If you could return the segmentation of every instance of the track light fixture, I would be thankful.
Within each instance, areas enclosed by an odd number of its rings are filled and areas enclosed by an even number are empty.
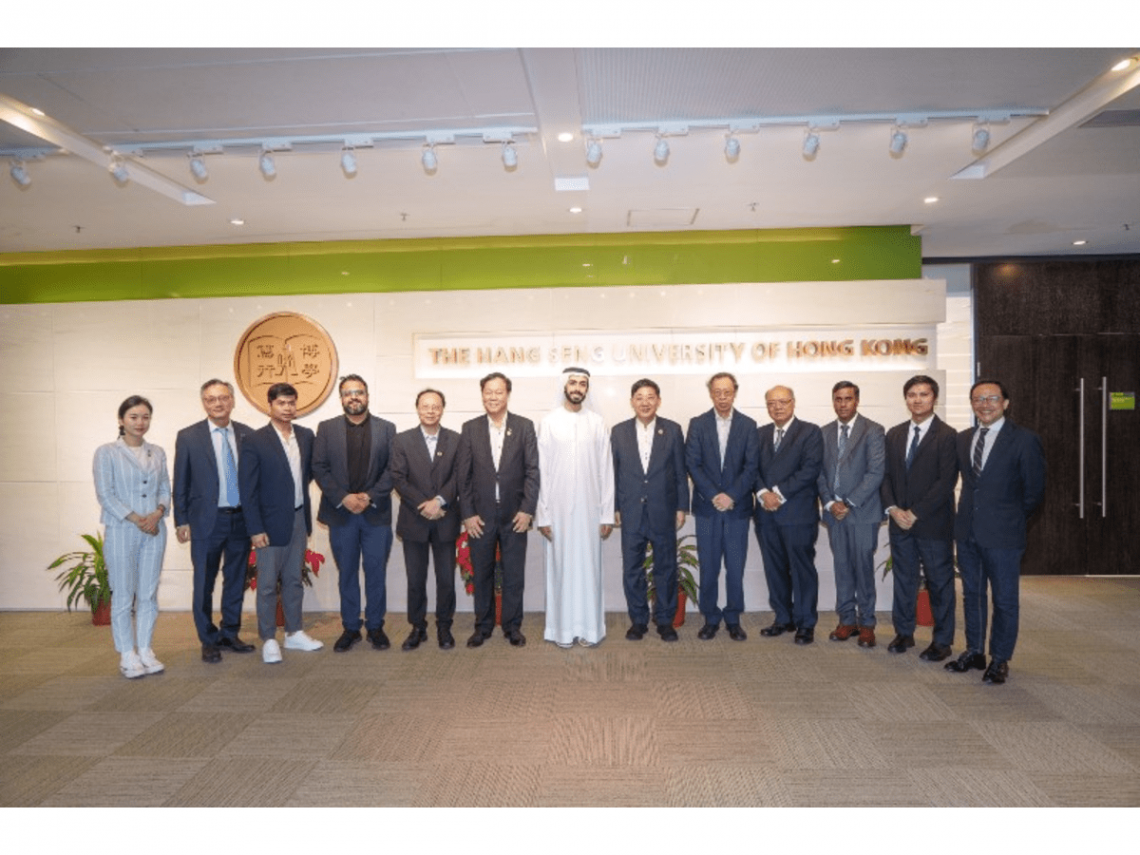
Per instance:
[[[595,139],[591,139],[586,150],[586,160],[588,165],[592,167],[597,167],[602,159],[603,153],[601,142]]]
[[[653,152],[654,161],[659,165],[665,165],[669,159],[670,149],[668,143],[663,137],[658,136]]]
[[[354,177],[357,173],[357,161],[352,147],[345,147],[342,151],[340,159],[340,165],[345,177]]]
[[[518,164],[518,157],[517,152],[513,146],[512,141],[508,140],[502,144],[501,158],[505,169],[510,170],[514,170]]]
[[[129,182],[130,178],[130,174],[125,164],[117,156],[110,164],[108,168],[112,177],[118,184],[123,185]]]
[[[725,142],[724,151],[726,159],[730,162],[735,162],[739,157],[741,149],[741,145],[738,139],[730,133],[726,138]]]
[[[805,159],[812,160],[816,157],[819,149],[821,140],[819,134],[816,130],[809,128],[805,134],[802,149],[802,154]]]
[[[972,137],[971,150],[976,155],[982,155],[988,148],[990,143],[991,135],[988,127],[984,124],[978,124],[974,126]]]
[[[908,136],[898,125],[892,128],[890,139],[889,150],[891,156],[898,158],[902,156],[908,144]]]
[[[10,175],[19,187],[24,188],[28,187],[31,183],[31,179],[22,161],[16,160],[11,163],[10,170]]]
[[[189,161],[189,169],[193,177],[199,181],[205,181],[208,177],[208,171],[203,158],[201,155],[193,155]]]
[[[259,159],[259,169],[265,179],[272,179],[276,174],[275,160],[269,150],[263,149]]]
[[[424,147],[421,160],[424,170],[429,173],[434,173],[438,167],[438,158],[434,151],[434,146],[430,144]]]

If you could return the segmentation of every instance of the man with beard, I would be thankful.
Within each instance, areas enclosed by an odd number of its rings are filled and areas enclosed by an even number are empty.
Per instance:
[[[363,562],[366,600],[364,626],[373,649],[384,650],[391,645],[383,629],[386,611],[386,567],[392,543],[391,516],[392,478],[390,472],[391,446],[396,432],[393,423],[369,414],[367,385],[359,375],[351,374],[341,378],[339,389],[344,415],[323,422],[318,426],[313,459],[313,475],[323,493],[317,520],[329,526],[330,543],[339,573],[339,588],[343,633],[334,645],[334,652],[345,652],[361,639],[360,567]]]
[[[586,647],[598,644],[605,636],[601,556],[602,541],[611,534],[614,521],[614,475],[609,433],[600,414],[584,406],[589,390],[589,372],[581,368],[567,368],[562,374],[562,403],[540,422],[538,441],[541,486],[536,517],[537,528],[546,540],[544,552],[546,573],[546,626],[544,638],[566,649],[576,642]]]

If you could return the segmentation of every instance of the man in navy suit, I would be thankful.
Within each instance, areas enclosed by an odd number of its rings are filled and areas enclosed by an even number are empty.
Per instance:
[[[691,420],[685,443],[687,469],[693,484],[692,512],[696,518],[697,553],[700,565],[699,606],[705,622],[697,637],[706,641],[715,637],[723,617],[732,640],[743,641],[748,637],[739,622],[744,609],[743,574],[747,554],[749,521],[752,511],[752,489],[756,479],[759,455],[755,421],[733,407],[739,384],[731,373],[719,372],[706,383],[714,408]],[[723,610],[719,607],[719,578],[722,559],[725,567],[726,604]]]
[[[257,612],[263,659],[268,665],[282,661],[281,649],[276,640],[276,610],[278,584],[285,620],[285,648],[310,651],[320,649],[324,643],[311,638],[302,630],[302,609],[303,593],[301,574],[307,539],[312,529],[311,503],[309,493],[314,436],[311,430],[293,423],[297,413],[297,391],[289,383],[276,383],[267,390],[271,422],[249,436],[241,448],[239,475],[241,502],[252,545],[258,552],[257,583]]]
[[[885,439],[883,426],[858,414],[859,387],[850,381],[840,381],[833,386],[832,400],[837,419],[822,428],[823,462],[818,481],[822,523],[827,529],[833,557],[839,625],[828,637],[841,642],[857,633],[859,647],[875,647],[875,599],[874,556],[883,515],[879,489],[885,473]]]
[[[677,531],[684,523],[689,507],[689,491],[682,429],[678,423],[656,416],[660,401],[659,385],[648,378],[636,381],[631,387],[631,404],[636,416],[613,427],[611,438],[615,483],[615,522],[621,529],[623,584],[631,626],[625,635],[628,640],[640,640],[648,630],[649,612],[644,564],[648,544],[653,544],[653,571],[656,599],[654,618],[659,636],[665,641],[677,641],[678,635],[672,624],[677,610]]]
[[[250,544],[241,505],[237,463],[243,443],[252,432],[252,428],[229,419],[235,403],[233,387],[226,381],[211,379],[202,385],[200,392],[207,418],[178,432],[176,440],[173,489],[176,535],[180,543],[190,542],[193,571],[192,613],[201,645],[203,662],[221,662],[220,647],[236,652],[251,652],[255,647],[241,640],[239,636]],[[220,564],[222,569],[221,628],[214,624],[212,618],[212,599]]]
[[[313,453],[312,474],[322,492],[317,519],[329,527],[329,540],[338,572],[342,633],[334,645],[334,652],[346,652],[360,639],[363,624],[373,649],[386,649],[391,645],[383,630],[386,611],[386,570],[392,544],[391,490],[393,486],[390,470],[391,447],[395,432],[395,424],[370,414],[367,384],[359,375],[351,374],[340,379],[339,392],[344,415],[319,424]],[[362,565],[365,584],[365,618],[362,624],[360,575]]]
[[[393,443],[391,471],[393,484],[401,499],[396,532],[402,540],[408,587],[408,620],[413,628],[401,648],[407,652],[426,640],[427,578],[429,550],[434,560],[437,641],[441,650],[454,648],[454,638],[451,631],[456,604],[455,581],[455,543],[460,531],[460,517],[456,463],[460,437],[457,433],[440,425],[445,405],[444,393],[426,388],[417,395],[416,407],[420,422],[417,427],[397,434]]]
[[[1037,435],[1005,418],[1010,399],[1001,381],[984,379],[976,381],[970,392],[972,407],[978,422],[977,429],[960,431],[957,441],[958,465],[963,479],[954,531],[962,580],[966,643],[966,652],[944,667],[957,673],[984,667],[983,682],[995,684],[1005,683],[1018,632],[1020,563],[1026,546],[1027,521],[1038,508],[1044,497],[1046,467],[1042,444]],[[990,633],[990,663],[986,668],[984,655],[987,618],[987,583],[993,601],[993,618]]]
[[[540,481],[536,432],[532,421],[507,411],[512,382],[504,375],[496,371],[480,380],[481,394],[486,414],[463,424],[457,466],[460,505],[464,528],[468,534],[474,577],[475,631],[465,644],[474,649],[492,635],[494,624],[494,581],[497,546],[502,556],[502,628],[512,646],[521,647],[527,643],[521,631],[527,539],[538,501]]]
[[[954,520],[954,489],[958,473],[955,449],[956,432],[933,413],[940,392],[937,381],[926,375],[915,375],[904,384],[904,399],[912,418],[888,430],[886,438],[886,473],[879,493],[889,520],[889,533],[893,570],[893,601],[892,618],[896,634],[887,651],[900,654],[913,647],[920,566],[925,574],[934,621],[933,642],[919,655],[922,660],[938,662],[951,656],[955,622],[955,597],[951,540]]]
[[[785,386],[777,386],[765,392],[766,407],[772,421],[758,430],[759,470],[756,483],[757,499],[755,514],[756,536],[762,552],[765,576],[769,591],[769,603],[774,612],[774,623],[760,631],[763,636],[773,637],[795,630],[795,643],[803,645],[814,642],[814,628],[817,622],[818,577],[814,562],[818,527],[817,492],[822,460],[822,439],[818,426],[794,417],[795,401],[794,390]]]

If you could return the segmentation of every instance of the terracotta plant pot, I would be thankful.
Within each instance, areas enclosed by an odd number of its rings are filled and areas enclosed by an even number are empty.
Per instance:
[[[495,591],[495,626],[501,626],[502,614],[502,591]]]
[[[276,611],[276,625],[279,627],[285,627],[285,618],[283,610],[283,605],[280,597],[278,597]]]
[[[917,625],[925,627],[932,627],[934,624],[930,600],[929,591],[924,588],[918,591],[916,607],[916,621]]]
[[[684,626],[687,600],[687,595],[683,589],[678,589],[677,598],[677,609],[673,623],[674,628]]]
[[[92,613],[92,624],[98,626],[108,626],[111,622],[111,604],[109,600],[103,600]]]

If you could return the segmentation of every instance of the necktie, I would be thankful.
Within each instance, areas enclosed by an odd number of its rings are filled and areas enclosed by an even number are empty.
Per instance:
[[[987,427],[982,427],[979,432],[979,436],[975,445],[972,462],[973,473],[975,477],[980,476],[982,469],[983,456],[986,438],[989,428]]]
[[[914,437],[909,449],[906,459],[906,468],[909,469],[911,465],[919,444],[920,438],[920,427],[915,425],[914,433]]]
[[[231,446],[228,439],[228,430],[224,428],[214,428],[220,436],[223,449],[225,480],[225,494],[228,505],[235,508],[240,506],[240,499],[238,487],[238,476],[236,463]]]
[[[848,438],[849,425],[841,425],[841,431],[838,446],[838,452],[833,487],[833,492],[838,496],[840,477],[840,463],[843,457]]]
[[[785,432],[783,428],[778,428],[776,432],[776,438],[774,448],[774,452],[778,452]]]

